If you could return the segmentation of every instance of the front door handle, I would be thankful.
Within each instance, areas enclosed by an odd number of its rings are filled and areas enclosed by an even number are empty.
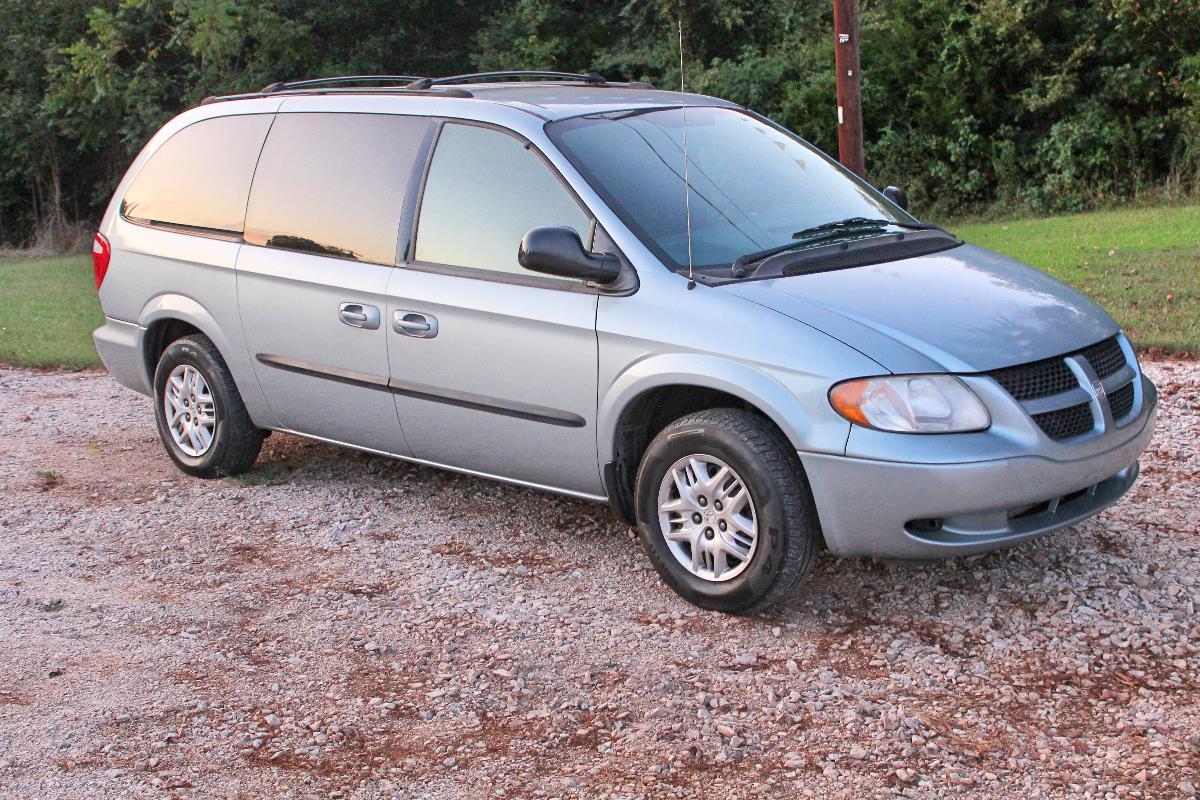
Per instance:
[[[435,316],[414,311],[396,310],[393,315],[393,329],[398,333],[416,338],[435,338],[438,333],[438,323]]]
[[[380,313],[378,307],[356,303],[340,303],[339,308],[339,317],[342,323],[354,327],[370,330],[378,329],[380,322]]]

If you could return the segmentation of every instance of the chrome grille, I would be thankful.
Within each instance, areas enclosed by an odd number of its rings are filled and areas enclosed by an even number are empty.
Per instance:
[[[1059,356],[993,371],[986,374],[994,379],[1016,400],[1027,406],[1032,418],[1050,439],[1063,440],[1082,435],[1094,429],[1096,423],[1089,402],[1081,402],[1080,383],[1066,360],[1071,357],[1085,359],[1098,379],[1104,381],[1119,373],[1127,366],[1134,366],[1133,376],[1116,387],[1107,382],[1108,401],[1114,420],[1120,420],[1132,413],[1135,396],[1133,382],[1136,377],[1136,365],[1129,365],[1118,338],[1113,337],[1081,349]]]

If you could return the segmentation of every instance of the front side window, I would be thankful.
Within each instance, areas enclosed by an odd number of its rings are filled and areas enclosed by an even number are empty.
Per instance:
[[[256,171],[247,214],[245,240],[250,244],[388,265],[395,264],[399,228],[406,188],[429,121],[422,118],[392,115],[309,113],[281,113],[272,127]]]
[[[793,241],[792,234],[815,225],[854,217],[906,221],[913,220],[858,179],[797,138],[739,110],[715,107],[615,112],[565,120],[547,126],[551,138],[630,227],[668,266],[679,270],[688,263],[688,233],[684,189],[684,124],[687,130],[687,181],[691,214],[692,258],[696,267],[727,266],[741,255]]]
[[[140,170],[122,200],[121,214],[129,220],[144,224],[182,226],[202,231],[235,235],[242,233],[247,199],[257,158],[272,120],[269,114],[211,118],[194,123],[176,133],[153,154]]]
[[[517,255],[520,241],[531,228],[547,226],[573,227],[586,243],[591,220],[546,164],[521,141],[500,131],[473,125],[447,123],[440,134],[430,166],[420,210],[415,253],[416,261],[534,276],[518,264]],[[539,274],[540,279],[555,280]]]

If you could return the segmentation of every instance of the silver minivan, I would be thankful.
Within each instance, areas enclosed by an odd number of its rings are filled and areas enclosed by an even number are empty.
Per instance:
[[[1157,396],[1124,335],[1105,311],[1042,272],[963,241],[908,214],[899,190],[879,192],[791,133],[734,103],[577,73],[497,73],[437,79],[377,75],[276,84],[254,94],[214,98],[168,122],[147,144],[119,185],[95,239],[94,262],[105,322],[93,337],[104,363],[121,384],[153,397],[161,441],[179,468],[200,478],[234,474],[252,467],[267,431],[282,431],[365,451],[610,504],[617,517],[635,527],[663,581],[694,604],[732,612],[763,610],[794,591],[822,545],[837,555],[920,558],[976,553],[1026,540],[1092,516],[1129,490],[1154,426]]]

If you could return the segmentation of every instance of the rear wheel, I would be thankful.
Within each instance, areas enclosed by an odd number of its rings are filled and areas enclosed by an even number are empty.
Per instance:
[[[679,419],[660,432],[647,448],[636,480],[638,528],[643,545],[663,580],[684,598],[702,607],[733,613],[751,613],[767,609],[792,593],[810,569],[819,547],[821,534],[810,490],[794,449],[771,424],[755,413],[727,408],[704,410]]]
[[[196,477],[210,478],[241,473],[252,467],[260,450],[265,433],[253,426],[228,368],[214,344],[203,334],[195,334],[178,339],[165,348],[157,366],[154,382],[154,398],[159,434],[169,455],[181,470]]]

